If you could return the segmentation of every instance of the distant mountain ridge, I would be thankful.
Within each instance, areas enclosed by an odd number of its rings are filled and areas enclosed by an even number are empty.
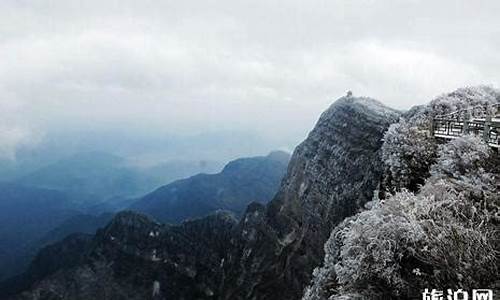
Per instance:
[[[48,231],[62,222],[66,219],[78,213],[75,209],[75,205],[67,195],[59,191],[25,186],[17,184],[7,183],[0,183],[0,279],[10,276],[20,271],[29,261],[29,247],[41,238]]]
[[[98,152],[82,152],[60,160],[33,172],[16,180],[16,182],[21,184],[64,191],[73,195],[81,201],[83,206],[89,206],[94,205],[108,198],[139,193],[141,185],[146,184],[132,169],[127,167],[123,158],[108,153]]]
[[[126,159],[109,153],[93,151],[95,152],[82,152],[60,160],[34,171],[29,174],[15,180],[15,182],[20,184],[63,191],[79,201],[83,207],[108,211],[115,209],[113,204],[127,198],[139,197],[166,183],[204,171],[210,173],[219,170],[218,164],[213,162],[194,163],[190,162],[168,162],[148,168],[143,168],[131,165]]]
[[[84,191],[98,184],[106,190],[109,182],[103,184],[99,182],[107,173],[118,178],[121,173],[117,168],[124,165],[124,159],[109,154],[90,152],[77,155],[42,169],[19,181],[39,185],[59,187],[59,189],[51,189],[11,183],[0,184],[0,275],[0,279],[4,279],[22,271],[41,247],[58,241],[73,233],[95,234],[95,230],[106,225],[113,216],[113,208],[132,200],[122,199],[114,199],[103,203],[100,207],[94,208],[93,203],[88,200],[87,195],[78,196],[78,178],[89,185],[81,187]],[[201,203],[184,201],[176,202],[172,211],[178,219],[166,219],[178,223],[188,218],[199,218],[223,208],[240,215],[250,201],[266,202],[271,199],[278,187],[280,181],[286,170],[289,154],[282,152],[273,152],[267,157],[243,158],[230,162],[220,174],[199,174],[159,189],[160,196],[163,190],[172,191],[168,187],[180,187],[180,198],[185,197],[205,201]],[[148,203],[150,208],[150,214],[161,219],[157,212],[162,210],[163,198],[158,198],[154,191],[153,195],[159,202]],[[89,210],[98,212],[109,211],[101,214],[85,213]],[[97,176],[90,181],[86,180],[92,173]]]
[[[124,158],[112,154],[95,152],[82,152],[50,164],[9,182],[0,182],[0,281],[23,271],[41,247],[60,240],[69,234],[76,232],[94,234],[97,228],[105,226],[113,216],[112,212],[131,202],[125,196],[142,195],[180,176],[189,176],[199,170],[210,172],[220,169],[216,162],[168,162],[155,166],[150,169],[130,166]],[[123,197],[107,198],[113,195],[119,195]]]
[[[36,295],[44,295],[48,298],[63,294],[62,299],[100,299],[104,297],[135,299],[151,299],[153,288],[157,287],[156,299],[298,299],[311,278],[312,271],[323,260],[323,246],[332,228],[346,217],[353,215],[371,199],[378,185],[382,171],[380,155],[383,134],[389,125],[398,119],[399,113],[372,99],[365,98],[345,97],[335,102],[322,116],[306,140],[296,148],[276,196],[267,204],[251,203],[239,222],[225,214],[220,213],[174,226],[162,225],[138,213],[129,212],[120,214],[102,231],[93,238],[91,249],[81,262],[66,269],[61,269],[39,281],[15,299],[30,299]],[[242,182],[236,170],[246,165],[245,160],[228,164],[221,174],[230,174],[230,181]],[[157,191],[175,193],[179,190],[171,186]]]
[[[150,215],[162,222],[171,223],[179,223],[185,220],[204,216],[219,210],[228,210],[238,215],[242,214],[250,202],[267,203],[276,193],[282,178],[285,174],[290,154],[280,151],[275,151],[266,156],[237,159],[228,163],[219,174],[199,174],[186,179],[176,181],[162,187],[143,197],[129,207],[132,210],[139,211]]]

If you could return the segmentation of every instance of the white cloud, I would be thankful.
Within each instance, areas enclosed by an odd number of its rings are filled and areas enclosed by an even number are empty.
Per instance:
[[[496,39],[500,22],[495,13],[499,5],[497,1],[364,1],[166,1],[76,1],[66,0],[42,5],[32,1],[3,1],[0,7],[0,117],[9,124],[0,143],[3,149],[10,149],[27,138],[30,127],[43,131],[64,127],[131,127],[187,133],[223,129],[253,130],[270,135],[300,136],[310,129],[321,111],[349,88],[359,95],[372,96],[392,106],[404,108],[430,100],[433,96],[460,86],[480,83],[498,84],[500,61],[497,57],[500,46]]]

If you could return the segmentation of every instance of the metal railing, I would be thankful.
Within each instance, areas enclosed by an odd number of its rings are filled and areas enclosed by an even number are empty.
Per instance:
[[[451,139],[459,137],[467,134],[471,134],[481,136],[491,147],[500,148],[500,103],[496,104],[485,106],[477,106],[458,111],[448,114],[435,116],[432,121],[431,126],[431,134],[438,138]]]

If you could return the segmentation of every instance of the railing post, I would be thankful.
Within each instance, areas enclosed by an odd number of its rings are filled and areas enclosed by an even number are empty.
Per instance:
[[[483,132],[483,140],[487,143],[489,142],[490,130],[492,118],[492,115],[486,115],[485,120]]]
[[[433,116],[430,121],[430,135],[433,137],[435,133],[435,128],[434,130],[435,126],[434,124],[435,120]]]
[[[462,130],[462,134],[464,135],[468,134],[468,129],[469,125],[468,123],[470,119],[470,112],[468,111],[466,111],[464,115],[463,126]]]

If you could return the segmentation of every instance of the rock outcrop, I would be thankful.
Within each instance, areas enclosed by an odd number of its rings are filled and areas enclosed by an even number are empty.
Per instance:
[[[226,213],[218,213],[199,220],[186,222],[178,226],[161,225],[144,215],[133,212],[123,212],[116,215],[106,228],[99,230],[84,252],[83,257],[77,265],[68,265],[61,267],[59,271],[37,282],[33,281],[31,290],[20,294],[13,299],[135,299],[162,299],[192,299],[217,298],[218,285],[223,279],[223,274],[220,270],[226,256],[233,228],[236,224],[236,220]]]
[[[229,275],[224,287],[224,299],[299,299],[303,289],[310,279],[313,268],[319,265],[323,258],[323,246],[334,226],[355,213],[367,202],[371,200],[380,180],[382,167],[379,150],[382,144],[383,134],[389,125],[397,120],[399,113],[384,106],[375,100],[367,98],[344,97],[335,102],[328,110],[323,113],[315,127],[304,142],[297,147],[290,161],[288,172],[276,197],[265,207],[250,207],[239,228],[240,243],[235,246],[236,251],[228,261]]]

